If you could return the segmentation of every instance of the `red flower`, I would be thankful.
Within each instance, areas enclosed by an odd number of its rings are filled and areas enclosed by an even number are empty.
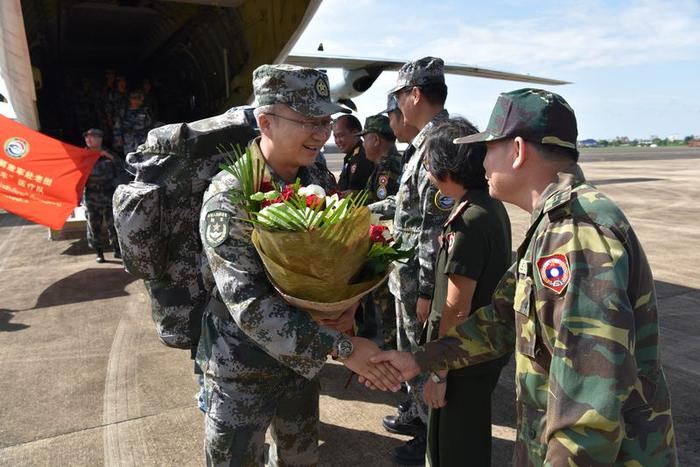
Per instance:
[[[275,189],[274,185],[269,181],[263,181],[260,186],[259,192],[260,191],[264,193],[272,191],[276,190]]]
[[[384,232],[388,232],[388,228],[384,226],[380,225],[376,225],[372,224],[369,231],[371,241],[377,243],[386,243],[387,239],[384,236]]]
[[[286,201],[288,200],[294,195],[294,191],[293,187],[288,185],[282,190],[280,199]]]
[[[314,209],[319,205],[323,203],[323,199],[314,194],[313,194],[306,196],[306,204],[308,208]]]

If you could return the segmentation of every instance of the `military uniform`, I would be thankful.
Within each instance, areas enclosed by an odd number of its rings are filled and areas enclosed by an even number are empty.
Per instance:
[[[342,191],[358,191],[364,189],[368,179],[374,169],[374,164],[366,158],[361,139],[355,148],[349,153],[345,155],[343,166],[338,182],[338,188]]]
[[[396,194],[402,169],[401,156],[396,147],[393,143],[387,153],[375,164],[375,168],[368,180],[365,190],[368,194],[368,204],[383,200]],[[370,311],[378,310],[382,320],[383,342],[383,349],[396,349],[396,322],[395,301],[388,288],[388,284],[384,284],[368,295],[367,300],[371,300],[375,308]],[[364,129],[361,135],[374,132],[394,136],[386,116],[377,115],[366,118]]]
[[[229,192],[238,187],[238,181],[226,170],[216,176],[205,194],[200,220],[200,232],[209,271],[215,283],[215,295],[208,305],[204,316],[197,360],[205,375],[208,411],[205,421],[205,449],[208,465],[263,465],[265,430],[271,425],[273,442],[270,451],[270,465],[316,465],[318,461],[319,389],[318,374],[341,334],[335,330],[316,324],[308,314],[285,303],[267,278],[263,264],[250,239],[252,225],[239,219],[247,217],[241,205],[231,203]],[[342,109],[329,101],[327,76],[319,71],[284,65],[264,65],[255,70],[253,82],[258,105],[285,103],[298,112],[311,116],[328,115]],[[318,164],[300,168],[297,175],[303,185],[317,184],[328,190],[336,188],[332,173]],[[262,158],[258,140],[250,145],[253,157]],[[289,181],[283,180],[267,166],[267,171],[272,180],[283,185]],[[209,232],[215,225],[225,235],[214,237]],[[316,89],[317,99],[308,96],[308,88]]]
[[[397,330],[397,345],[399,350],[417,350],[423,326],[417,318],[416,305],[419,296],[432,297],[434,284],[434,265],[437,249],[437,240],[443,225],[455,202],[450,198],[441,196],[438,190],[431,184],[423,162],[425,155],[425,140],[434,127],[449,117],[447,111],[443,110],[432,119],[419,133],[411,143],[415,151],[403,170],[396,198],[390,198],[370,206],[371,211],[384,217],[394,214],[394,237],[402,240],[402,248],[416,247],[417,255],[406,263],[396,262],[389,278],[389,289],[396,300]],[[425,382],[425,375],[419,375],[409,383],[409,389],[419,409],[418,413],[422,420],[427,420],[427,408],[422,397],[422,389]]]
[[[436,263],[435,291],[427,324],[427,337],[430,342],[438,338],[440,323],[447,298],[449,276],[454,274],[472,279],[476,282],[470,312],[490,303],[494,289],[511,263],[511,233],[508,215],[502,203],[491,198],[485,189],[469,189],[443,226]],[[431,409],[429,415],[427,453],[428,463],[431,467],[464,465],[464,453],[469,454],[469,464],[477,466],[491,466],[491,395],[498,381],[502,369],[510,357],[509,353],[498,359],[451,371],[447,375],[446,406],[438,409]]]
[[[141,107],[135,109],[131,108],[126,109],[122,117],[116,120],[113,131],[115,139],[121,138],[123,142],[123,151],[125,155],[135,151],[139,145],[145,142],[148,132],[153,124],[151,116],[147,108]]]
[[[542,192],[532,212],[530,228],[517,251],[517,260],[495,290],[492,305],[478,309],[469,319],[415,355],[422,370],[454,369],[490,360],[515,349],[516,360],[517,428],[514,465],[677,465],[669,392],[659,357],[658,314],[652,274],[641,245],[622,211],[609,199],[586,181],[578,165],[563,173]],[[485,141],[523,135],[528,141],[576,148],[576,122],[571,109],[560,96],[544,91],[526,89],[500,95],[486,132],[455,140],[459,142]]]
[[[84,200],[86,209],[87,225],[87,238],[89,246],[98,251],[104,250],[104,246],[101,240],[101,233],[104,225],[110,242],[118,251],[118,243],[112,213],[112,197],[117,185],[119,170],[114,161],[102,155],[94,165],[84,188]]]
[[[395,299],[397,325],[397,349],[414,351],[418,349],[423,325],[418,319],[416,305],[419,297],[428,298],[433,297],[434,281],[434,267],[437,249],[437,240],[443,224],[454,205],[454,200],[441,194],[431,183],[423,163],[426,149],[426,138],[435,127],[449,118],[448,111],[442,110],[431,119],[418,133],[407,150],[411,152],[409,161],[404,165],[396,198],[390,198],[370,206],[371,211],[385,217],[394,216],[394,238],[401,239],[403,247],[416,247],[416,256],[405,263],[396,262],[389,278],[389,288]],[[403,65],[398,75],[397,84],[390,92],[395,93],[407,87],[444,82],[444,65],[441,59],[426,57]],[[426,423],[428,410],[422,395],[426,377],[424,373],[408,381],[409,393],[412,399],[411,412]]]

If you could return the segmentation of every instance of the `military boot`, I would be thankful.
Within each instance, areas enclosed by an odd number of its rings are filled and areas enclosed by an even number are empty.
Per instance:
[[[103,250],[101,248],[97,248],[96,251],[96,256],[95,261],[98,263],[104,263],[105,261]]]

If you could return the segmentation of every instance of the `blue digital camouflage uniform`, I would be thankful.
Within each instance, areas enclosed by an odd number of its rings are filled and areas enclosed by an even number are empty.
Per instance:
[[[206,375],[209,410],[206,421],[206,452],[213,465],[226,464],[236,453],[230,450],[247,446],[240,465],[259,465],[263,464],[265,431],[271,423],[277,449],[284,451],[283,457],[288,460],[291,452],[298,451],[294,457],[300,466],[317,464],[318,384],[317,376],[340,333],[318,325],[307,314],[292,307],[282,300],[266,277],[263,265],[250,240],[251,224],[237,219],[246,217],[242,207],[229,202],[229,191],[236,186],[236,180],[227,172],[222,172],[214,178],[205,196],[200,222],[200,231],[209,265],[218,291],[218,300],[213,300],[205,313],[197,360]],[[327,189],[336,187],[331,173],[317,165],[300,169],[298,175],[303,185],[318,184]],[[206,240],[206,222],[209,215],[224,216],[228,224],[228,237],[221,245],[211,246]],[[299,445],[289,445],[286,441],[287,435],[296,434],[297,429],[299,436],[293,438]],[[275,174],[271,173],[273,182],[284,183]],[[250,147],[259,156],[258,142]],[[223,309],[223,314],[214,312],[216,305]],[[304,411],[294,407],[303,403]],[[226,306],[222,308],[216,301],[222,301]]]
[[[416,136],[412,142],[415,151],[404,167],[396,197],[390,197],[383,201],[370,205],[370,210],[385,217],[393,216],[394,222],[393,232],[396,239],[401,239],[404,248],[416,247],[417,253],[415,257],[405,263],[396,262],[389,278],[389,288],[396,300],[397,334],[397,345],[399,350],[417,350],[423,326],[417,319],[416,304],[420,294],[432,298],[434,283],[434,265],[438,246],[437,241],[443,225],[453,206],[454,200],[441,196],[439,192],[429,181],[428,173],[423,164],[426,137],[435,126],[449,117],[448,112],[444,109],[434,117]],[[418,414],[423,421],[427,421],[427,408],[421,394],[426,376],[420,375],[409,382],[409,390],[418,409]]]
[[[125,155],[136,151],[137,147],[145,142],[149,131],[153,123],[150,113],[147,108],[140,107],[135,109],[129,108],[124,111],[123,116],[117,119],[114,124],[113,133],[115,140],[121,138],[123,142],[123,151]]]
[[[652,274],[643,250],[630,224],[616,205],[585,180],[577,165],[570,173],[560,172],[558,181],[549,185],[542,194],[532,214],[530,229],[518,250],[517,260],[496,289],[492,305],[478,309],[461,325],[452,329],[440,340],[428,344],[415,356],[423,371],[459,368],[493,359],[515,349],[518,424],[514,460],[516,466],[607,465],[667,466],[677,464],[669,394],[659,357],[657,307]]]
[[[318,464],[319,392],[318,374],[341,335],[338,331],[316,324],[308,314],[285,303],[267,278],[263,264],[250,239],[252,225],[242,220],[247,215],[240,205],[231,203],[230,191],[238,188],[238,181],[228,172],[222,172],[215,177],[205,195],[200,220],[200,233],[209,270],[216,286],[216,291],[205,312],[197,356],[197,360],[205,375],[208,409],[205,421],[205,450],[208,466],[260,465],[264,463],[264,438],[267,427],[271,427],[273,441],[268,464],[305,466]],[[284,65],[263,65],[254,71],[253,83],[258,106],[283,103],[306,116],[323,116],[342,111],[341,107],[331,103],[327,75],[316,70]],[[333,175],[319,164],[300,168],[297,175],[303,185],[317,184],[328,190],[337,188]],[[254,158],[263,158],[257,139],[250,146]],[[286,183],[267,166],[271,180],[282,184]]]
[[[110,244],[118,248],[118,243],[112,213],[112,196],[119,180],[119,170],[115,162],[106,157],[101,156],[94,165],[84,188],[84,200],[86,209],[87,225],[87,239],[90,247],[97,250],[103,250],[104,246],[101,239],[103,226],[107,232]]]

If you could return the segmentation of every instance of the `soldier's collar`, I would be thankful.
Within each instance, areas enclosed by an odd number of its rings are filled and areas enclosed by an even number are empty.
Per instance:
[[[546,213],[569,202],[571,198],[572,191],[575,186],[585,182],[585,177],[579,165],[575,165],[570,171],[562,171],[557,174],[557,180],[549,184],[541,194],[531,216],[533,221],[542,213]]]
[[[421,147],[425,141],[426,137],[435,126],[449,118],[449,114],[446,109],[443,109],[430,120],[419,132],[414,138],[410,144],[416,148]]]
[[[350,154],[353,156],[357,156],[360,152],[362,147],[362,140],[360,140],[351,152]]]

